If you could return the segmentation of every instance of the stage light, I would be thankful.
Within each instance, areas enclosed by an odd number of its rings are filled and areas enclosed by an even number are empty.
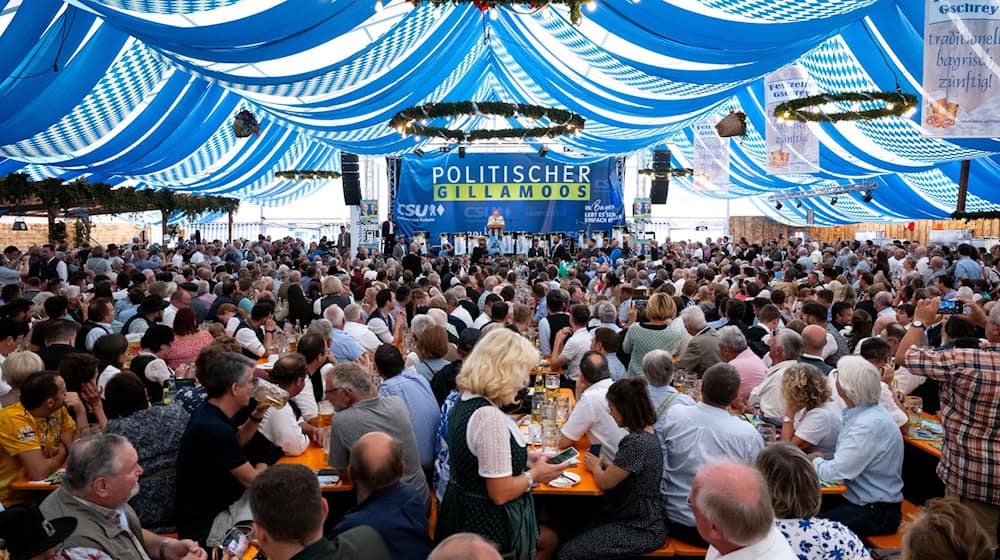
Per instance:
[[[836,205],[838,199],[837,196],[833,196],[830,201],[830,204],[831,206]]]
[[[802,209],[803,204],[801,200],[797,200],[795,203],[795,207],[800,209],[801,207]]]
[[[775,205],[775,209],[779,211],[783,208],[783,203],[782,205],[781,201],[776,201]]]
[[[12,231],[27,231],[28,227],[25,221],[21,218],[17,218],[14,222],[12,227]]]
[[[421,148],[417,148],[413,150],[413,153],[419,157],[424,157],[425,153]]]
[[[538,156],[544,158],[546,157],[548,153],[548,149],[547,147],[543,145],[539,150],[538,152]]]
[[[862,197],[862,199],[865,203],[869,203],[873,201],[873,196],[872,191],[865,191]]]
[[[458,149],[458,154],[459,158],[464,158],[466,154],[466,147],[461,145]]]

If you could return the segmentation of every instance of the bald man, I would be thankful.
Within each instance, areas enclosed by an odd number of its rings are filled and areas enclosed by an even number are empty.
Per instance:
[[[767,486],[757,469],[738,463],[718,462],[705,465],[696,475],[689,497],[699,533],[710,546],[705,560],[714,560],[721,557],[738,558],[756,558],[772,560],[795,560],[795,556],[786,540],[774,525],[774,514]]]
[[[829,374],[834,368],[824,362],[822,355],[823,349],[826,343],[826,329],[818,325],[807,325],[802,332],[802,354],[798,361],[801,363],[807,363],[816,367],[825,374]]]
[[[443,540],[432,552],[427,560],[501,560],[502,558],[495,545],[476,533],[457,533]]]
[[[358,492],[359,504],[350,510],[335,528],[333,533],[338,534],[354,527],[368,525],[375,529],[383,539],[393,558],[424,558],[430,553],[432,546],[428,533],[428,512],[424,501],[411,486],[401,481],[405,468],[402,446],[399,441],[383,432],[369,432],[358,439],[351,448],[350,459],[350,473]]]

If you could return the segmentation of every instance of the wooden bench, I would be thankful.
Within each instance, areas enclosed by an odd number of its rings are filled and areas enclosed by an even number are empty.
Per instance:
[[[902,528],[895,533],[891,534],[866,537],[864,540],[874,548],[901,548]],[[901,506],[902,512],[902,524],[911,521],[921,508],[904,499]]]
[[[643,557],[671,557],[694,558],[704,558],[707,553],[707,549],[692,545],[674,538],[668,538],[662,547],[654,551],[640,555]]]

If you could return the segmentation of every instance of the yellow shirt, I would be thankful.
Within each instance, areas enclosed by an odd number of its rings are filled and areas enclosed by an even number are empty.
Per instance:
[[[38,418],[26,411],[21,403],[16,403],[0,410],[0,503],[9,506],[24,500],[15,493],[11,492],[10,485],[16,479],[24,475],[24,467],[16,456],[27,451],[41,450],[46,458],[57,455],[62,439],[62,433],[75,430],[76,424],[64,407],[44,419]]]

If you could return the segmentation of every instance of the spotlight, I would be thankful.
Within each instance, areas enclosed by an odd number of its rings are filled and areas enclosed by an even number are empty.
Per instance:
[[[466,154],[466,147],[461,145],[458,149],[458,154],[459,158],[464,158]]]
[[[424,157],[425,153],[421,148],[417,148],[413,150],[413,153],[419,157]]]
[[[873,199],[873,195],[871,191],[865,191],[862,197],[862,200],[866,203],[870,203]]]
[[[779,211],[783,208],[783,203],[782,205],[781,201],[776,201],[775,205],[775,209]]]
[[[801,207],[802,209],[803,204],[801,200],[797,200],[795,203],[795,207],[800,209]]]
[[[833,196],[830,201],[830,204],[831,206],[836,205],[838,199],[837,196]]]
[[[539,150],[538,152],[538,156],[544,158],[546,157],[548,153],[548,149],[547,147],[543,145]]]
[[[26,231],[29,229],[25,221],[21,218],[17,218],[14,222],[12,227],[12,231]]]

